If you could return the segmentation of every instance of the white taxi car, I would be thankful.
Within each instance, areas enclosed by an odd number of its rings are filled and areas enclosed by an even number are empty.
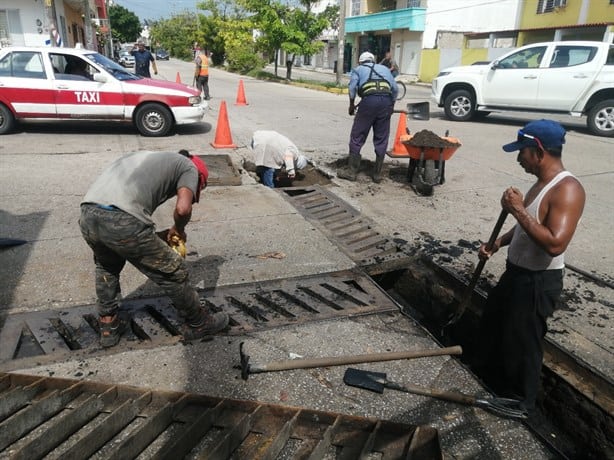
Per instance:
[[[199,91],[180,83],[143,78],[130,72],[112,60],[96,52],[84,49],[44,47],[9,47],[0,49],[0,134],[11,133],[17,120],[99,120],[132,121],[142,135],[156,137],[167,135],[175,125],[201,122],[208,105],[201,97]]]

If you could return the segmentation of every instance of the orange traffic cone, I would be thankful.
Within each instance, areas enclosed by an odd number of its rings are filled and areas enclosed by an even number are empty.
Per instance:
[[[408,151],[404,145],[401,141],[401,136],[407,136],[407,117],[405,113],[399,113],[400,116],[397,130],[392,150],[389,153],[392,155],[409,156]]]
[[[248,105],[245,95],[244,90],[243,80],[240,80],[238,90],[237,97],[235,105]]]
[[[235,148],[238,146],[233,143],[232,137],[230,131],[226,106],[226,102],[222,100],[220,108],[216,130],[215,139],[211,145],[215,148]]]

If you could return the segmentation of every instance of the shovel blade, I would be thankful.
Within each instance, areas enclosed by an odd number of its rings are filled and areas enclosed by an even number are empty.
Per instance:
[[[382,394],[385,387],[384,383],[386,380],[386,374],[377,372],[361,370],[354,368],[348,368],[345,373],[343,379],[345,384],[352,386],[368,390]]]
[[[420,102],[418,103],[407,103],[407,112],[409,116],[413,119],[420,120],[430,120],[430,106],[429,102]]]

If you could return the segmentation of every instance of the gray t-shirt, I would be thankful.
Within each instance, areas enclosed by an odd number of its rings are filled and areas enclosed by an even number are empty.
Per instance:
[[[198,171],[190,159],[176,152],[137,152],[121,157],[111,164],[93,183],[81,203],[92,203],[116,207],[147,223],[153,223],[151,216],[157,207],[177,194],[177,190],[182,187],[188,187],[196,197],[198,182]]]

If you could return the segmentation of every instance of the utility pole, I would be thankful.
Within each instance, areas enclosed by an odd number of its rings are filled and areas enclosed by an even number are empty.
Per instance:
[[[107,55],[110,59],[114,59],[114,48],[112,34],[110,17],[109,12],[109,0],[105,0],[105,10],[107,25],[107,31],[108,29],[107,36]]]
[[[93,36],[93,30],[91,17],[90,15],[89,0],[83,0],[84,16],[84,31],[85,39],[86,43],[84,43],[84,47],[89,50],[94,50],[93,43],[94,43]]]
[[[54,0],[45,0],[45,10],[48,24],[49,42],[50,46],[58,46],[56,39],[56,34],[60,34],[57,30],[55,18],[55,9]]]
[[[336,83],[339,85],[341,82],[341,76],[343,75],[344,63],[344,54],[345,42],[344,38],[345,32],[345,14],[346,4],[345,0],[340,0],[339,13],[338,42],[338,55],[336,73]]]

